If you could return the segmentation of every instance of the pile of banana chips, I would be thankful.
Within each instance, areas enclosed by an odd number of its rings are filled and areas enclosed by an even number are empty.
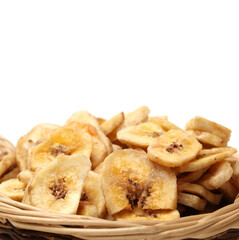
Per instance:
[[[113,220],[169,220],[190,214],[205,213],[213,211],[223,206],[234,202],[239,191],[239,162],[236,149],[227,145],[231,134],[231,130],[219,124],[202,117],[197,116],[188,121],[183,130],[168,120],[167,116],[149,116],[150,111],[147,106],[142,106],[137,109],[126,114],[122,112],[107,120],[96,117],[86,111],[79,111],[73,114],[63,126],[47,123],[38,124],[27,133],[19,139],[16,147],[3,137],[0,138],[0,192],[15,200],[52,212],[82,215]]]

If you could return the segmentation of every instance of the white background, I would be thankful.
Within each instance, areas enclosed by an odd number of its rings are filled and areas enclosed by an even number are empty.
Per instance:
[[[200,115],[229,127],[232,131],[231,146],[239,148],[238,80],[239,76],[239,1],[177,1],[77,1],[32,1],[22,1],[1,0],[0,6],[0,134],[8,138],[15,144],[20,136],[24,134],[39,122],[48,122],[62,124],[75,111],[85,109],[97,116],[108,118],[122,111],[131,111],[142,105],[147,105],[151,110],[151,115],[168,115],[170,120],[181,127],[192,117]]]

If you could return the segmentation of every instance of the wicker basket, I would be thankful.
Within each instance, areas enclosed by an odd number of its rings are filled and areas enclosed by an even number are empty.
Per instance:
[[[5,196],[0,194],[0,217],[1,221],[0,226],[0,239],[52,239],[92,239],[96,240],[141,239],[165,239],[169,240],[190,239],[235,239],[239,239],[239,200],[236,200],[235,203],[228,205],[212,213],[196,215],[190,216],[163,222],[153,221],[113,221],[83,216],[60,214],[53,213],[17,202],[10,199]]]

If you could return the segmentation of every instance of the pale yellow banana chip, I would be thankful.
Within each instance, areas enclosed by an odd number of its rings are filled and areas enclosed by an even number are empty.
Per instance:
[[[220,205],[219,204],[222,198],[222,194],[215,194],[211,192],[204,187],[198,184],[196,184],[185,182],[178,181],[177,188],[178,186],[178,191],[181,192],[191,193],[203,198],[209,202],[216,205]]]
[[[202,199],[197,196],[191,194],[178,192],[177,201],[178,203],[195,209],[200,211],[204,210],[205,207],[207,202],[206,200]]]
[[[98,217],[103,218],[106,214],[106,208],[105,201],[102,189],[101,188],[101,176],[95,172],[91,171],[90,170],[84,182],[83,189],[81,195],[80,205],[82,210],[83,208],[85,212],[88,207],[90,209],[89,212],[93,212],[91,211],[93,207],[89,204],[83,205],[85,204],[81,202],[93,203],[96,208],[96,217]],[[78,209],[78,214],[80,214],[79,210]],[[81,213],[81,215],[86,215],[82,213]],[[92,216],[94,215],[89,215]]]
[[[202,145],[198,142],[194,136],[185,132],[181,130],[170,130],[165,133],[156,139],[148,148],[148,154],[150,159],[155,162],[162,165],[169,167],[177,167],[182,165],[194,159],[198,153],[202,149]]]
[[[125,114],[125,120],[123,125],[125,125],[122,127],[126,127],[139,124],[140,123],[145,122],[148,118],[148,116],[150,112],[149,108],[145,106],[142,106],[133,111]]]
[[[51,212],[65,213],[72,214],[76,214],[81,196],[83,185],[86,178],[91,167],[91,163],[89,159],[84,155],[80,154],[76,154],[71,156],[63,155],[58,155],[55,159],[39,168],[35,172],[31,180],[27,186],[24,197],[23,202],[39,208],[47,210]]]
[[[108,211],[110,215],[114,214],[123,210],[130,210],[136,207],[153,210],[158,209],[176,209],[176,177],[174,173],[171,169],[158,165],[152,163],[145,152],[129,149],[119,150],[112,153],[105,159],[102,171],[102,186]]]
[[[15,178],[13,179],[12,179],[5,181],[0,184],[0,192],[4,194],[10,198],[16,201],[22,201],[24,193],[25,187],[25,185],[17,179]]]
[[[189,130],[187,131],[192,131],[195,135],[197,140],[202,143],[205,144],[217,147],[221,147],[226,145],[226,144],[221,138],[216,135],[209,132],[202,131],[196,130]]]
[[[51,161],[59,155],[67,155],[82,154],[89,158],[90,158],[92,151],[92,138],[89,132],[87,125],[81,123],[77,123],[79,127],[77,129],[68,127],[62,127],[57,130],[52,134],[50,136],[47,140],[40,144],[33,150],[30,165],[30,170],[35,171],[39,167],[46,163]]]
[[[16,154],[17,162],[20,168],[20,170],[29,169],[29,165],[31,160],[31,155],[34,148],[38,145],[43,142],[54,132],[61,127],[59,126],[54,124],[46,123],[41,123],[32,128],[28,133],[19,139],[17,145],[16,150]]]
[[[193,161],[191,161],[177,168],[177,169],[180,173],[185,172],[191,172],[200,170],[204,168],[210,167],[213,164],[220,161],[225,159],[228,157],[232,156],[237,151],[235,148],[229,147],[220,147],[222,148],[205,149],[201,150]]]
[[[97,120],[99,124],[100,125],[106,121],[106,119],[99,117],[97,117]]]
[[[225,144],[229,141],[231,134],[231,130],[215,122],[209,120],[205,118],[198,116],[195,117],[187,122],[185,129],[188,130],[197,130],[211,133],[217,136],[222,139],[222,144],[227,145]]]
[[[230,180],[233,172],[233,170],[229,162],[223,160],[212,165],[207,173],[200,179],[199,179],[198,183],[202,185],[208,189],[211,190],[220,188],[223,184]]]
[[[151,122],[152,122],[160,126],[163,130],[168,131],[172,129],[177,130],[183,130],[179,128],[179,127],[172,123],[168,121],[168,117],[166,116],[156,116],[154,117],[149,117],[148,121]]]
[[[100,126],[100,127],[104,133],[105,135],[109,135],[112,132],[122,124],[124,120],[124,113],[122,112],[114,116],[110,119],[103,122]]]
[[[117,139],[121,142],[125,144],[130,145],[137,146],[145,148],[149,146],[151,144],[160,136],[165,132],[160,126],[151,122],[147,122],[132,126],[126,127],[119,131],[118,131],[117,135]]]
[[[115,214],[114,216],[117,221],[121,221],[130,220],[134,221],[135,220],[153,220],[164,221],[171,220],[176,218],[180,218],[180,214],[179,214],[178,210],[143,210],[139,208],[136,208],[132,210],[124,210],[120,212]]]

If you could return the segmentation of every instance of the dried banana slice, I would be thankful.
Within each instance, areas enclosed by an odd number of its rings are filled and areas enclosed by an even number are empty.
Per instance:
[[[156,116],[154,117],[149,117],[148,121],[151,122],[152,122],[160,126],[163,130],[168,131],[172,129],[177,130],[183,130],[181,129],[177,126],[174,124],[170,122],[169,121],[167,116]]]
[[[54,124],[46,123],[41,123],[32,128],[28,133],[19,139],[17,143],[16,152],[17,162],[20,168],[20,170],[28,169],[29,168],[29,164],[31,160],[31,154],[34,148],[38,145],[44,141],[54,132],[61,127],[59,126]]]
[[[0,137],[0,177],[2,176],[16,164],[16,152],[15,148],[12,143],[8,141],[8,140],[1,136]]]
[[[63,155],[59,155],[52,161],[44,165],[36,170],[31,180],[27,186],[23,202],[31,205],[37,207],[53,212],[73,214],[76,214],[78,207],[84,182],[91,167],[91,163],[89,159],[84,155],[80,154],[76,154],[71,156]]]
[[[81,198],[77,214],[82,215],[86,215],[86,213],[90,213],[91,215],[88,215],[88,216],[95,216],[95,214],[93,215],[92,214],[93,211],[95,213],[95,212],[92,206],[92,204],[96,207],[96,217],[98,217],[102,218],[105,216],[106,212],[106,208],[104,196],[101,187],[101,179],[100,175],[92,171],[89,171],[84,183],[82,192],[81,194]],[[89,208],[89,210],[86,209]]]
[[[88,112],[83,110],[76,112],[67,120],[65,125],[67,125],[71,122],[74,121],[92,125],[97,131],[100,138],[105,145],[107,149],[107,153],[110,154],[112,151],[112,145],[108,137],[106,137],[104,133],[101,129],[98,121],[97,118]]]
[[[227,161],[221,161],[212,165],[207,173],[200,179],[199,179],[198,183],[202,185],[206,188],[210,190],[216,189],[220,188],[223,184],[230,180],[233,173],[233,170],[230,163]]]
[[[205,118],[198,116],[197,116],[192,119],[188,121],[185,127],[186,130],[197,130],[211,133],[219,137],[222,141],[222,145],[226,145],[230,138],[231,134],[231,130],[215,122],[209,120]]]
[[[123,210],[131,210],[137,207],[144,209],[149,209],[153,210],[160,209],[176,209],[176,178],[175,174],[171,169],[152,163],[148,158],[147,154],[138,150],[127,149],[123,150],[119,150],[114,152],[107,157],[104,162],[102,172],[102,187],[105,198],[107,208],[110,216]]]
[[[110,119],[103,122],[100,126],[100,127],[104,133],[105,135],[109,135],[112,132],[122,124],[124,120],[124,114],[125,113],[121,112],[120,113],[114,116]]]
[[[181,130],[170,130],[165,133],[155,140],[148,148],[148,154],[150,159],[155,162],[168,167],[175,167],[180,166],[194,159],[198,153],[202,149],[202,145],[198,142],[194,136],[185,132]]]
[[[126,127],[137,125],[143,122],[147,121],[148,117],[148,116],[150,112],[149,108],[145,106],[142,106],[133,111],[125,114],[124,116],[124,120],[122,124],[111,132],[108,136],[111,141],[113,142],[117,141],[117,132]]]
[[[16,201],[22,201],[24,193],[25,187],[25,185],[17,179],[15,178],[13,179],[12,179],[5,181],[0,184],[0,192],[4,194],[10,198]]]
[[[51,161],[59,155],[69,155],[82,154],[90,158],[92,150],[92,138],[88,131],[88,126],[84,124],[78,123],[77,122],[78,126],[77,130],[69,127],[62,127],[56,131],[52,134],[50,136],[47,140],[35,147],[32,153],[32,156],[30,164],[30,170],[35,171],[39,167],[46,163]]]
[[[204,149],[200,151],[194,160],[179,167],[177,169],[180,173],[185,172],[191,172],[203,169],[204,168],[210,167],[213,164],[220,161],[225,159],[233,155],[233,154],[238,151],[234,148],[230,147],[222,147],[220,148]]]
[[[117,221],[128,220],[133,220],[131,221],[138,220],[155,220],[164,221],[171,220],[176,218],[180,218],[180,214],[179,214],[178,210],[144,210],[139,208],[135,208],[132,210],[124,210],[120,212],[115,214],[114,217]]]
[[[130,145],[142,147],[146,148],[147,147],[154,142],[156,138],[157,138],[165,132],[161,127],[156,124],[150,122],[146,122],[133,126],[125,127],[117,133],[117,137],[119,141],[125,144]]]
[[[89,134],[92,136],[92,141],[93,143],[92,150],[90,158],[92,163],[92,169],[96,168],[105,158],[108,154],[108,151],[106,146],[103,142],[99,136],[98,132],[95,127],[90,124],[87,124]],[[82,124],[78,122],[70,122],[64,126],[72,128],[77,131],[81,129]]]
[[[81,215],[93,217],[98,217],[98,214],[97,207],[94,203],[86,201],[81,201],[79,204],[77,212],[77,215]]]
[[[193,208],[200,211],[203,211],[205,208],[207,201],[203,199],[199,198],[199,197],[192,194],[178,192],[177,198],[177,202],[180,204]]]
[[[209,132],[202,131],[196,130],[186,130],[189,132],[193,132],[191,133],[195,134],[196,139],[200,142],[204,144],[217,147],[221,147],[226,145],[221,138],[216,135]]]
[[[178,191],[181,192],[191,193],[196,195],[202,197],[209,202],[216,205],[220,205],[219,204],[221,200],[223,195],[221,194],[215,194],[209,191],[204,187],[198,184],[193,184],[191,183],[178,181],[177,188],[178,186]]]

